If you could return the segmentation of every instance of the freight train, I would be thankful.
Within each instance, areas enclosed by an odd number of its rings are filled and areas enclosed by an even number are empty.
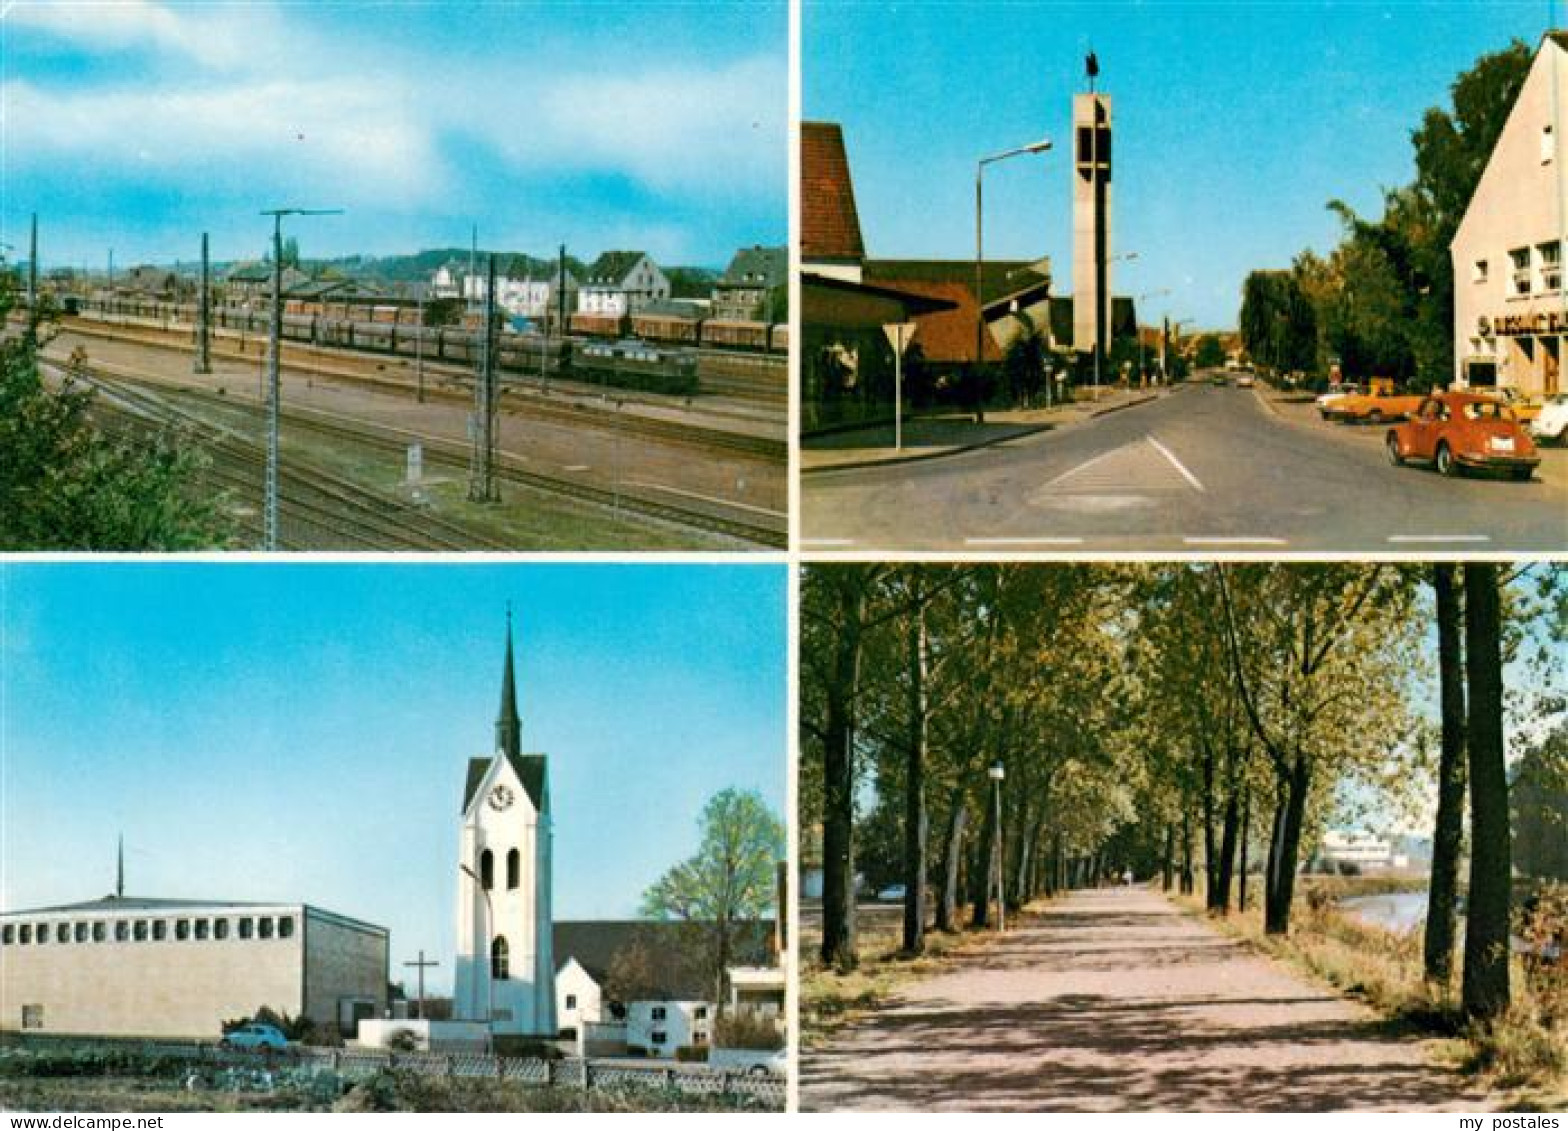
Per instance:
[[[477,326],[419,327],[417,307],[410,303],[385,304],[328,300],[321,302],[290,300],[285,303],[281,334],[288,340],[413,356],[421,351],[427,358],[446,361],[472,361],[476,344]],[[568,320],[571,334],[598,341],[637,340],[665,345],[764,354],[787,354],[790,341],[788,324],[653,314],[611,315],[575,313]],[[169,325],[194,323],[196,304],[155,299],[118,297],[110,299],[76,298],[73,313],[137,317]],[[215,327],[260,334],[267,332],[268,314],[265,307],[215,306],[211,317]],[[537,368],[540,346],[537,335],[504,333],[500,336],[502,368]],[[512,365],[507,355],[532,350],[533,361]]]

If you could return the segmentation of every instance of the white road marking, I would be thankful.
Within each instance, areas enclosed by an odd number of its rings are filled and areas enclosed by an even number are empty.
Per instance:
[[[1178,470],[1195,489],[1201,492],[1206,490],[1195,475],[1191,472],[1176,458],[1172,452],[1151,435],[1144,437]]]
[[[971,537],[965,539],[965,544],[974,546],[1003,545],[1044,545],[1049,546],[1082,545],[1085,540],[1079,537]]]
[[[836,547],[846,547],[855,545],[854,539],[812,538],[801,538],[801,546]]]
[[[1490,536],[1482,535],[1467,535],[1399,535],[1389,536],[1387,542],[1397,544],[1458,543],[1482,543],[1491,541]]]
[[[1060,475],[1045,485],[1047,489],[1057,485],[1109,457],[1118,453],[1122,449],[1111,449],[1096,456]]]
[[[626,480],[623,485],[630,487],[637,487],[654,490],[714,503],[770,517],[787,518],[787,513],[755,505],[654,483]]]
[[[561,469],[568,472],[580,472],[590,470],[590,465],[573,464],[575,465],[566,465]]]
[[[1284,546],[1289,544],[1287,539],[1267,537],[1233,536],[1196,536],[1183,538],[1184,544],[1198,546],[1242,546],[1249,545],[1272,546]]]

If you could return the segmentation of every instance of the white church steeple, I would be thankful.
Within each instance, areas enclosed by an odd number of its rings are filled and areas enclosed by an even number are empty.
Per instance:
[[[455,1010],[461,1019],[482,1020],[489,1016],[496,1034],[554,1037],[556,1033],[551,898],[551,839],[547,760],[544,754],[523,754],[516,698],[511,616],[508,608],[506,649],[494,754],[469,760],[463,804],[459,854]]]

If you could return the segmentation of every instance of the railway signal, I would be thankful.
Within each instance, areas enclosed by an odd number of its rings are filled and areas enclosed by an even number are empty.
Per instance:
[[[472,451],[468,500],[475,502],[498,502],[500,497],[495,485],[494,464],[496,441],[496,383],[495,379],[496,329],[495,304],[496,276],[495,255],[487,256],[487,273],[483,311],[484,325],[476,340],[479,348],[475,385],[475,407],[472,428]]]
[[[198,321],[196,333],[196,348],[193,371],[198,374],[211,374],[210,351],[210,316],[209,236],[205,231],[202,235],[201,250],[200,289],[198,299]]]

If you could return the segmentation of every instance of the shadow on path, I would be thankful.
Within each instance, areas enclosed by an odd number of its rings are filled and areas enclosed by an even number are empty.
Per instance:
[[[1465,1094],[1462,1080],[1429,1064],[1422,1043],[1401,1037],[1368,1011],[1305,982],[1142,889],[1077,893],[954,970],[915,986],[824,1048],[802,1052],[801,1102],[805,1110],[924,1109],[1071,1111],[1129,1110],[1314,1112],[1351,1109],[1458,1110],[1484,1104],[1484,1097]]]

